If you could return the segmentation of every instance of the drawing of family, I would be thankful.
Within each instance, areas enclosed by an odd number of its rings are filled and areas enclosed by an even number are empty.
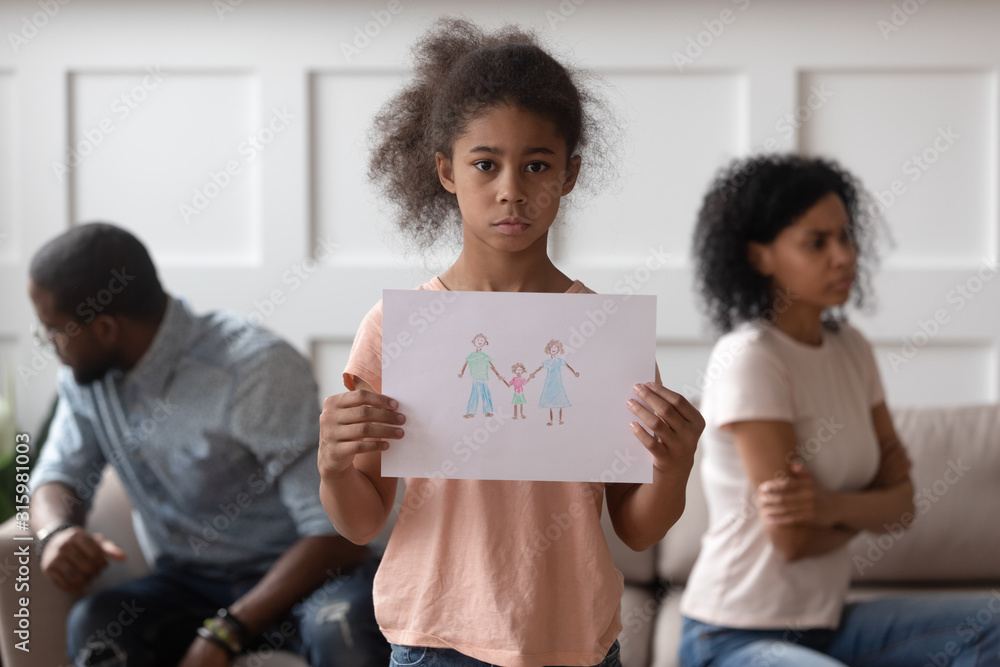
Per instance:
[[[514,408],[514,419],[518,419],[518,410],[520,406],[520,419],[527,419],[523,409],[527,401],[524,391],[525,387],[536,374],[544,369],[546,373],[539,401],[539,408],[549,410],[548,427],[554,424],[554,410],[558,409],[558,424],[563,425],[563,409],[571,406],[563,382],[562,370],[564,366],[578,378],[580,374],[558,355],[566,354],[563,345],[559,340],[553,339],[546,344],[545,353],[550,356],[533,372],[525,378],[526,368],[522,362],[513,363],[511,370],[513,376],[509,382],[497,371],[490,356],[481,350],[489,344],[485,335],[480,333],[473,338],[472,342],[476,349],[466,357],[465,363],[457,377],[462,378],[467,367],[473,383],[464,418],[474,418],[481,402],[484,416],[491,417],[494,411],[491,392],[488,385],[490,369],[506,386],[514,389],[512,404]]]

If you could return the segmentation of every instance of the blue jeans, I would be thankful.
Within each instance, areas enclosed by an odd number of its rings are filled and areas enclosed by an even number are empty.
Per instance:
[[[475,414],[477,410],[480,398],[482,399],[483,411],[484,414],[490,414],[494,412],[493,407],[491,393],[486,381],[474,381],[467,406],[466,414]]]
[[[392,649],[392,656],[389,667],[408,667],[412,666],[429,667],[497,667],[482,661],[477,660],[451,649],[405,646],[393,644]],[[604,660],[594,667],[621,667],[619,652],[619,644],[617,639],[610,649]]]
[[[980,667],[1000,665],[1000,590],[994,590],[991,595],[920,595],[849,604],[843,610],[840,626],[836,630],[818,629],[749,630],[719,627],[684,617],[680,656],[681,667],[811,667],[853,665],[880,667]]]
[[[206,618],[214,616],[221,607],[227,607],[253,587],[260,578],[231,583],[168,570],[158,570],[153,574],[83,598],[72,609],[67,622],[68,653],[76,665],[91,667],[175,667],[196,637],[196,630]],[[384,667],[391,652],[375,621],[372,598],[372,581],[379,561],[371,559],[356,569],[329,581],[295,606],[289,614],[263,633],[246,652],[266,660],[277,649],[300,654],[313,667]]]

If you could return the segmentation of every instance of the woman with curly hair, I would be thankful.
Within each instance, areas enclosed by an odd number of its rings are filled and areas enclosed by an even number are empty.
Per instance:
[[[680,605],[684,620],[680,656],[683,667],[857,665],[916,666],[939,654],[951,665],[998,665],[997,623],[963,635],[958,629],[990,600],[965,596],[926,596],[845,604],[851,565],[846,545],[860,530],[881,533],[915,519],[909,459],[893,428],[871,345],[848,321],[843,308],[851,298],[858,307],[870,302],[869,280],[878,211],[855,178],[831,161],[773,154],[735,162],[718,177],[703,201],[694,238],[698,286],[710,319],[723,334],[711,354],[702,406],[706,421],[701,472],[709,507],[709,527]]]
[[[605,494],[615,532],[631,547],[640,551],[660,540],[683,510],[685,487],[702,424],[700,414],[682,397],[657,381],[635,386],[635,398],[626,404],[634,420],[622,422],[651,452],[654,468],[652,484],[407,478],[403,508],[420,507],[396,521],[374,583],[375,617],[392,646],[392,665],[541,667],[547,665],[593,665],[620,667],[618,645],[623,577],[613,564],[600,521]],[[563,198],[573,191],[583,163],[604,141],[592,122],[593,99],[574,74],[541,48],[531,34],[514,27],[488,34],[466,21],[448,20],[438,24],[417,44],[414,80],[389,102],[375,121],[378,141],[371,163],[372,176],[399,209],[399,227],[426,246],[453,234],[461,237],[461,253],[446,271],[418,289],[582,294],[590,290],[558,270],[547,253],[548,234]],[[389,447],[421,447],[421,439],[401,441],[407,422],[395,399],[381,394],[382,303],[364,317],[343,376],[348,392],[325,399],[319,452],[320,498],[339,533],[358,544],[367,543],[381,531],[393,509],[398,480],[381,475],[381,453]],[[536,537],[567,511],[574,514],[557,539],[538,549]]]

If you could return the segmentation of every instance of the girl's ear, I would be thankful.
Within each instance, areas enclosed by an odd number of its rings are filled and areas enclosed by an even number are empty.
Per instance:
[[[757,272],[766,277],[773,275],[771,247],[768,245],[752,241],[748,243],[747,253],[747,257],[750,264]]]
[[[436,152],[436,164],[440,182],[445,189],[450,193],[455,194],[456,190],[451,159],[441,152]]]
[[[563,173],[564,179],[561,194],[561,196],[565,196],[571,192],[575,186],[579,173],[582,161],[581,155],[575,155],[570,159],[566,169]]]

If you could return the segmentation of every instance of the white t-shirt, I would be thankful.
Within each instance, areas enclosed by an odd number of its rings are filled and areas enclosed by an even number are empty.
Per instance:
[[[771,543],[755,508],[753,487],[730,434],[719,427],[741,421],[783,421],[794,425],[798,452],[819,484],[830,491],[860,492],[871,483],[879,467],[879,446],[870,411],[885,398],[871,346],[857,330],[845,323],[835,332],[825,329],[819,347],[797,341],[765,321],[746,323],[720,339],[710,357],[702,406],[706,427],[700,446],[703,450],[701,473],[709,510],[709,529],[703,537],[701,550],[681,601],[681,613],[702,622],[734,628],[837,628],[849,581],[850,565],[846,545],[826,554],[787,562]]]

